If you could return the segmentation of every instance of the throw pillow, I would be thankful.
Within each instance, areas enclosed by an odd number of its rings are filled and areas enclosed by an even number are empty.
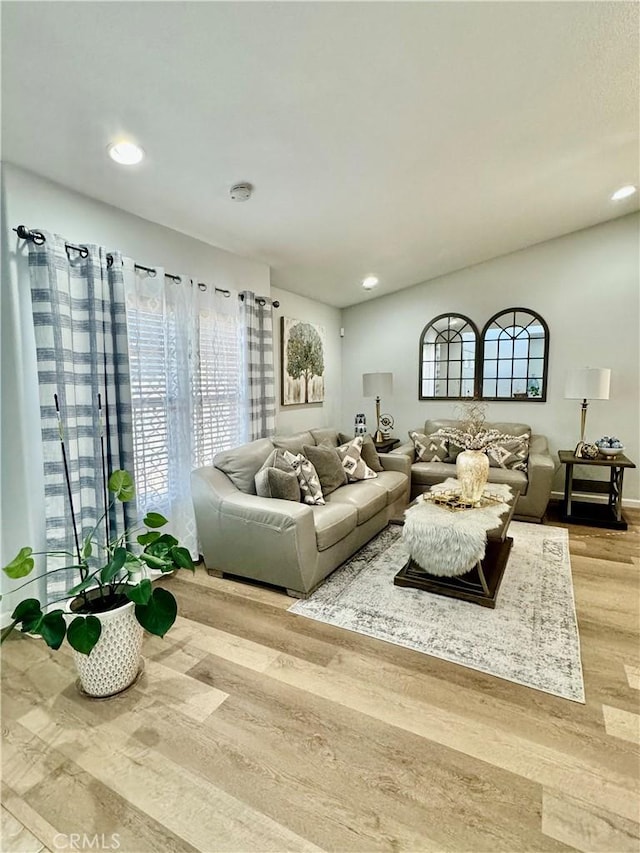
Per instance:
[[[296,472],[292,469],[288,471],[273,467],[263,468],[255,475],[255,482],[257,495],[261,497],[282,499],[291,501],[300,502],[301,498],[301,490]]]
[[[259,472],[268,468],[276,468],[283,471],[290,472],[295,471],[292,465],[285,457],[286,451],[277,447],[266,459]]]
[[[519,436],[515,436],[509,439],[503,439],[500,444],[493,447],[487,451],[490,467],[498,468],[511,469],[526,472],[528,466],[529,444],[530,434],[528,433]]]
[[[449,450],[448,441],[445,437],[435,433],[428,435],[414,431],[409,431],[409,436],[414,443],[415,457],[416,461],[421,462],[443,462],[448,461]]]
[[[310,505],[324,505],[325,503],[319,479],[314,466],[303,454],[293,454],[285,450],[284,455],[285,460],[291,464],[297,476],[301,492],[303,502]]]
[[[369,433],[359,437],[363,438],[361,456],[364,461],[372,471],[379,473],[384,471],[372,437]],[[351,443],[352,437],[343,433],[339,433],[339,445]]]
[[[342,465],[348,476],[349,482],[353,482],[370,479],[377,478],[378,474],[369,467],[361,456],[363,443],[363,436],[357,436],[349,442],[338,447],[337,451],[342,461]]]
[[[306,444],[303,448],[303,454],[313,465],[317,473],[321,486],[323,495],[328,495],[349,481],[340,456],[335,448],[324,445],[312,446]]]
[[[450,440],[448,442],[448,455],[444,462],[451,463],[455,463],[458,455],[462,452],[465,448],[456,444]]]
[[[381,462],[372,437],[369,433],[363,437],[363,441],[361,453],[362,458],[369,468],[375,472],[379,473],[384,470],[382,466]]]

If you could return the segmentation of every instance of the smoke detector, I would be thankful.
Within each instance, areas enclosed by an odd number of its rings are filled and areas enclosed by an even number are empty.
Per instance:
[[[253,189],[252,184],[245,182],[241,182],[231,187],[230,194],[231,199],[238,202],[247,201],[251,196]]]

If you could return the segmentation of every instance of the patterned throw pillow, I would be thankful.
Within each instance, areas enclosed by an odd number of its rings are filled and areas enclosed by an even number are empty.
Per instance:
[[[284,459],[290,464],[297,475],[303,502],[310,505],[324,505],[325,503],[319,478],[313,464],[301,454],[294,455],[288,451],[284,451]]]
[[[443,462],[448,461],[449,451],[448,441],[445,437],[435,433],[428,435],[414,431],[409,431],[409,436],[414,444],[416,462]]]
[[[368,466],[362,457],[362,452],[363,440],[362,436],[358,436],[348,442],[338,447],[337,451],[342,461],[342,465],[348,476],[349,482],[353,482],[370,479],[377,478],[378,474]]]
[[[499,445],[488,450],[487,454],[489,458],[490,467],[517,470],[526,472],[528,465],[529,445],[530,433],[526,433],[521,436],[513,436],[513,438],[503,440]]]
[[[458,455],[462,452],[465,448],[456,444],[453,441],[449,440],[447,442],[447,457],[444,462],[451,463],[455,463]]]
[[[379,473],[384,471],[372,437],[369,433],[360,436],[363,440],[362,444],[361,457],[369,467],[375,472]],[[339,433],[339,445],[351,443],[352,437],[344,433]]]

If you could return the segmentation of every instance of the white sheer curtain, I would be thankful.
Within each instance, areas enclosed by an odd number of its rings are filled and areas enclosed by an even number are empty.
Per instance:
[[[192,286],[193,303],[192,314],[194,321],[192,335],[194,351],[193,391],[194,411],[194,468],[211,464],[216,453],[249,440],[247,414],[246,385],[243,372],[243,332],[238,294],[230,291],[217,291],[214,286],[201,283]]]
[[[216,453],[247,440],[246,407],[242,376],[242,333],[237,293],[221,294],[211,285],[193,283],[188,276],[166,276],[159,266],[151,273],[136,267],[131,259],[124,259],[124,265],[130,364],[136,489],[140,518],[149,510],[160,512],[170,520],[167,531],[173,533],[196,559],[198,555],[197,535],[191,496],[190,477],[192,469],[211,462]]]

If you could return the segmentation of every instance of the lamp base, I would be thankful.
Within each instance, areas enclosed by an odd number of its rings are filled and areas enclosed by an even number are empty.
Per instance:
[[[373,437],[374,443],[381,443],[384,441],[384,437],[381,431],[379,429],[374,433]]]

